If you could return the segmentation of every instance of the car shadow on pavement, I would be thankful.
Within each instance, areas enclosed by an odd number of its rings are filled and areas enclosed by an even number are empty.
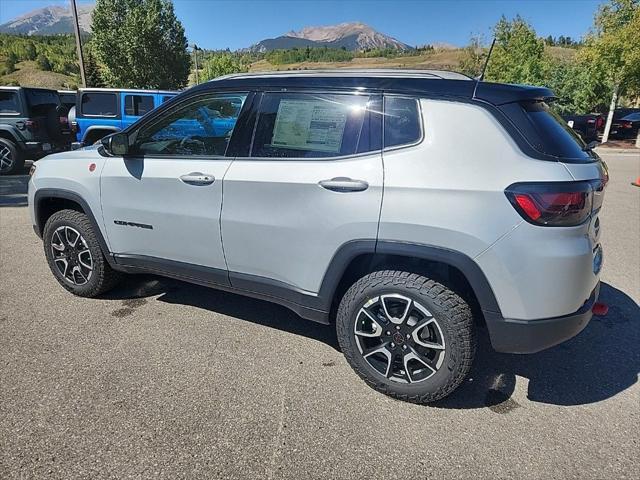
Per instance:
[[[603,317],[594,317],[585,330],[572,340],[537,354],[525,355],[499,354],[491,348],[486,329],[479,329],[477,358],[470,374],[463,384],[448,398],[430,405],[438,408],[461,409],[489,408],[496,413],[507,413],[521,406],[512,398],[517,376],[528,379],[528,400],[535,402],[565,406],[589,404],[607,399],[625,390],[637,382],[640,368],[640,307],[625,292],[602,282],[600,301],[609,305],[609,313]],[[267,302],[169,279],[141,275],[129,277],[123,285],[103,298],[108,299],[128,300],[158,295],[159,301],[175,304],[188,305],[310,338],[324,343],[339,351],[334,327],[304,320],[284,307]]]
[[[293,312],[282,306],[268,302],[244,296],[165,278],[143,275],[132,275],[127,277],[122,286],[104,296],[105,299],[114,299],[127,300],[159,295],[158,301],[174,304],[188,305],[214,312],[305,337],[322,342],[339,351],[335,328],[303,319]]]
[[[507,413],[520,406],[512,397],[517,375],[528,380],[528,399],[533,402],[565,406],[589,404],[607,399],[625,390],[637,382],[640,369],[640,309],[634,300],[622,291],[606,283],[602,283],[600,301],[609,305],[609,313],[603,317],[594,317],[584,331],[569,341],[547,350],[532,355],[511,355],[494,352],[491,348],[486,330],[481,331],[476,359],[470,375],[463,385],[449,397],[434,405],[443,408],[475,408],[488,407],[497,413]]]

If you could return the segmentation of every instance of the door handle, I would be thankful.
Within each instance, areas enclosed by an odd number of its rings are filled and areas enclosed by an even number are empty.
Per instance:
[[[342,193],[353,192],[358,192],[363,191],[367,189],[369,185],[366,181],[360,180],[356,180],[346,177],[338,177],[328,180],[323,180],[319,182],[320,186],[328,190]]]
[[[213,175],[200,173],[201,172],[194,172],[180,176],[180,180],[186,184],[195,185],[209,185],[215,182],[215,178]]]

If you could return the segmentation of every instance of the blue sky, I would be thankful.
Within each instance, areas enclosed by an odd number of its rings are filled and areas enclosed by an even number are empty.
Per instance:
[[[229,48],[233,50],[310,25],[325,25],[351,21],[361,21],[384,33],[411,45],[442,42],[465,46],[471,34],[481,33],[490,38],[490,28],[502,14],[511,17],[519,14],[532,24],[539,36],[562,35],[579,38],[589,31],[596,9],[603,0],[448,0],[343,0],[296,0],[174,0],[176,12],[185,27],[190,42],[205,48]],[[42,6],[55,4],[67,6],[69,0],[0,0],[0,24]],[[78,3],[93,3],[85,0],[78,0]]]

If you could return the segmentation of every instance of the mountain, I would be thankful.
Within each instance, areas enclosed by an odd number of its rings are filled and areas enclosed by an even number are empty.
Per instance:
[[[356,22],[349,22],[336,25],[324,26],[314,26],[306,27],[299,31],[291,31],[279,37],[263,40],[249,48],[253,51],[262,52],[279,49],[314,47],[343,48],[350,50],[359,50],[379,48],[391,48],[401,50],[406,50],[412,47],[394,38],[379,32],[364,23]]]
[[[28,13],[6,23],[0,25],[0,33],[26,35],[45,35],[68,34],[73,33],[73,17],[70,8],[58,6],[48,6]],[[81,30],[87,33],[91,32],[91,14],[94,8],[94,4],[81,4],[77,6],[78,14],[78,19]]]

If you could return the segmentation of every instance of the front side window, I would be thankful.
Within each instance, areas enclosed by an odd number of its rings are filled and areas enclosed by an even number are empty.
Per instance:
[[[143,127],[137,135],[135,149],[140,154],[154,155],[152,154],[187,156],[195,155],[224,156],[238,117],[247,96],[247,93],[235,94],[209,95],[195,99],[174,107],[151,124]]]
[[[154,107],[153,97],[148,95],[125,95],[125,114],[129,116],[142,116],[151,111]]]
[[[15,114],[19,113],[18,100],[17,93],[14,91],[0,91],[0,113],[5,114]]]
[[[398,97],[390,96],[392,97],[385,97],[384,118],[384,144],[385,148],[394,147],[411,144],[418,142],[421,138],[422,133],[421,128],[420,113],[417,100],[412,98]]]
[[[370,97],[366,95],[335,95],[296,93],[287,94],[275,93],[266,93],[262,100],[251,153],[251,157],[290,158],[318,158],[335,157],[360,153],[359,145],[365,119],[370,115],[376,115],[380,112],[370,112],[371,108]]]
[[[89,93],[85,93],[82,95],[81,106],[81,111],[83,115],[106,116],[117,116],[117,95],[114,93],[93,92]]]

